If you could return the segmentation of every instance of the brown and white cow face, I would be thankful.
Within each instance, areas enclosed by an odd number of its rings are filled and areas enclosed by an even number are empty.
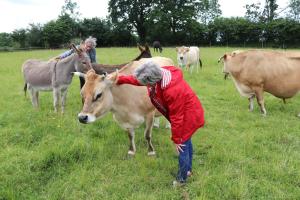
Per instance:
[[[81,91],[82,98],[84,99],[84,104],[82,110],[78,115],[78,120],[82,123],[91,123],[102,117],[108,112],[111,110],[113,102],[113,97],[111,92],[111,88],[112,82],[111,80],[106,79],[104,75],[97,75],[94,70],[90,70],[85,76],[86,82]]]

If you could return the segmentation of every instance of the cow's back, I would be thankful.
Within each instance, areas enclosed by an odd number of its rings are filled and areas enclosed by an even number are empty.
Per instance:
[[[112,91],[114,99],[114,105],[117,106],[118,113],[115,117],[117,121],[119,121],[121,126],[126,126],[126,123],[131,124],[139,125],[143,119],[141,118],[155,111],[155,109],[149,98],[146,86],[135,86],[127,84],[123,84],[116,87],[112,87]],[[134,61],[130,63],[126,66],[120,70],[120,73],[127,75],[133,74],[134,70],[139,66],[144,63],[150,60],[156,62],[161,66],[166,66],[175,65],[171,59],[162,57],[154,57],[152,58],[144,58],[138,61]]]
[[[197,63],[199,59],[199,48],[194,46],[190,47],[189,46],[189,51],[187,55],[188,57],[188,61],[190,61],[190,63]]]
[[[262,87],[264,91],[268,92],[278,97],[283,98],[287,98],[291,97],[297,93],[300,89],[300,58],[286,56],[286,54],[280,52],[272,51],[250,50],[251,51],[242,52],[229,59],[227,63],[231,68],[231,73],[235,79],[239,82],[249,86],[250,87]]]

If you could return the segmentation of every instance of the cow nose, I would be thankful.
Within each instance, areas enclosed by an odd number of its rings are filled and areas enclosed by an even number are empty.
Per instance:
[[[87,123],[88,116],[86,115],[79,115],[78,118],[79,122],[83,123]]]
[[[181,60],[183,60],[183,57],[180,57]]]

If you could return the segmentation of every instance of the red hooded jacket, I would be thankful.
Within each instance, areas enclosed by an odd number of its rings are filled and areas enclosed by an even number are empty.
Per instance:
[[[182,72],[179,68],[172,66],[163,66],[163,77],[161,81],[157,82],[155,86],[147,86],[149,96],[153,105],[171,122],[172,140],[177,144],[181,144],[188,140],[195,133],[197,129],[203,126],[205,121],[204,118],[204,109],[203,109],[200,101],[196,95],[191,88],[183,78]],[[118,78],[117,84],[130,84],[140,86],[142,86],[138,81],[133,75],[120,75]]]

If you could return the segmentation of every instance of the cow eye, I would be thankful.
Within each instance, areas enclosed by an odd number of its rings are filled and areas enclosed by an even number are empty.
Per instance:
[[[97,101],[100,97],[101,99],[102,93],[98,93],[95,97],[94,101]]]

